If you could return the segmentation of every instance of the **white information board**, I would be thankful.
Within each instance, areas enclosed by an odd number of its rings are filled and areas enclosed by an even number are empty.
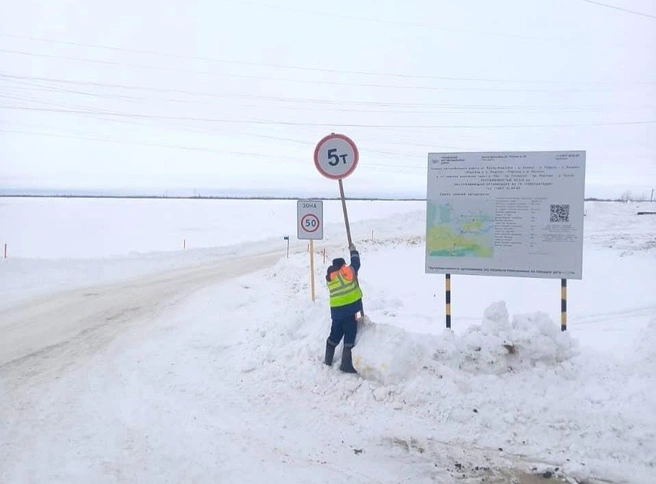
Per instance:
[[[297,200],[297,229],[298,239],[305,240],[319,240],[323,239],[323,201],[317,200]]]
[[[429,153],[428,162],[425,273],[435,273],[570,279],[582,279],[582,267],[585,167],[586,151],[554,151],[550,152],[497,152]]]

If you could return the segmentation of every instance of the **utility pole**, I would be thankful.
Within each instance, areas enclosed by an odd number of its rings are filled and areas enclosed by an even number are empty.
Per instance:
[[[654,193],[654,189],[652,188],[651,194],[650,201],[653,201]]]

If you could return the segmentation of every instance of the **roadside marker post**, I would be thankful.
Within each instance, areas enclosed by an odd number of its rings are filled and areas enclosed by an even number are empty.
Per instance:
[[[323,201],[310,199],[308,200],[297,200],[297,237],[301,240],[309,240],[310,268],[311,290],[311,298],[314,303],[315,301],[314,246],[314,240],[323,240]]]
[[[353,173],[357,166],[359,161],[359,152],[357,147],[353,140],[347,136],[342,134],[331,133],[320,140],[315,147],[314,156],[314,164],[320,174],[329,179],[338,181],[338,184],[346,231],[348,246],[353,245],[352,240],[343,184],[343,179],[347,177]],[[361,314],[364,318],[364,309]]]

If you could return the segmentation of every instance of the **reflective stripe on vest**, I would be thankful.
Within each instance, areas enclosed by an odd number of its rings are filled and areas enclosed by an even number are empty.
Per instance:
[[[345,267],[330,274],[331,280],[327,283],[330,294],[330,307],[337,307],[346,305],[354,302],[362,297],[362,292],[355,278],[353,269],[349,267]]]

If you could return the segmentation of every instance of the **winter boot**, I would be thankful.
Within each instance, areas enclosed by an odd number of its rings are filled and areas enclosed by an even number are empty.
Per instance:
[[[335,350],[337,348],[328,341],[326,341],[325,358],[325,364],[329,366],[332,366]]]
[[[344,347],[343,350],[341,363],[340,370],[347,373],[358,373],[355,369],[352,364],[352,347]]]

